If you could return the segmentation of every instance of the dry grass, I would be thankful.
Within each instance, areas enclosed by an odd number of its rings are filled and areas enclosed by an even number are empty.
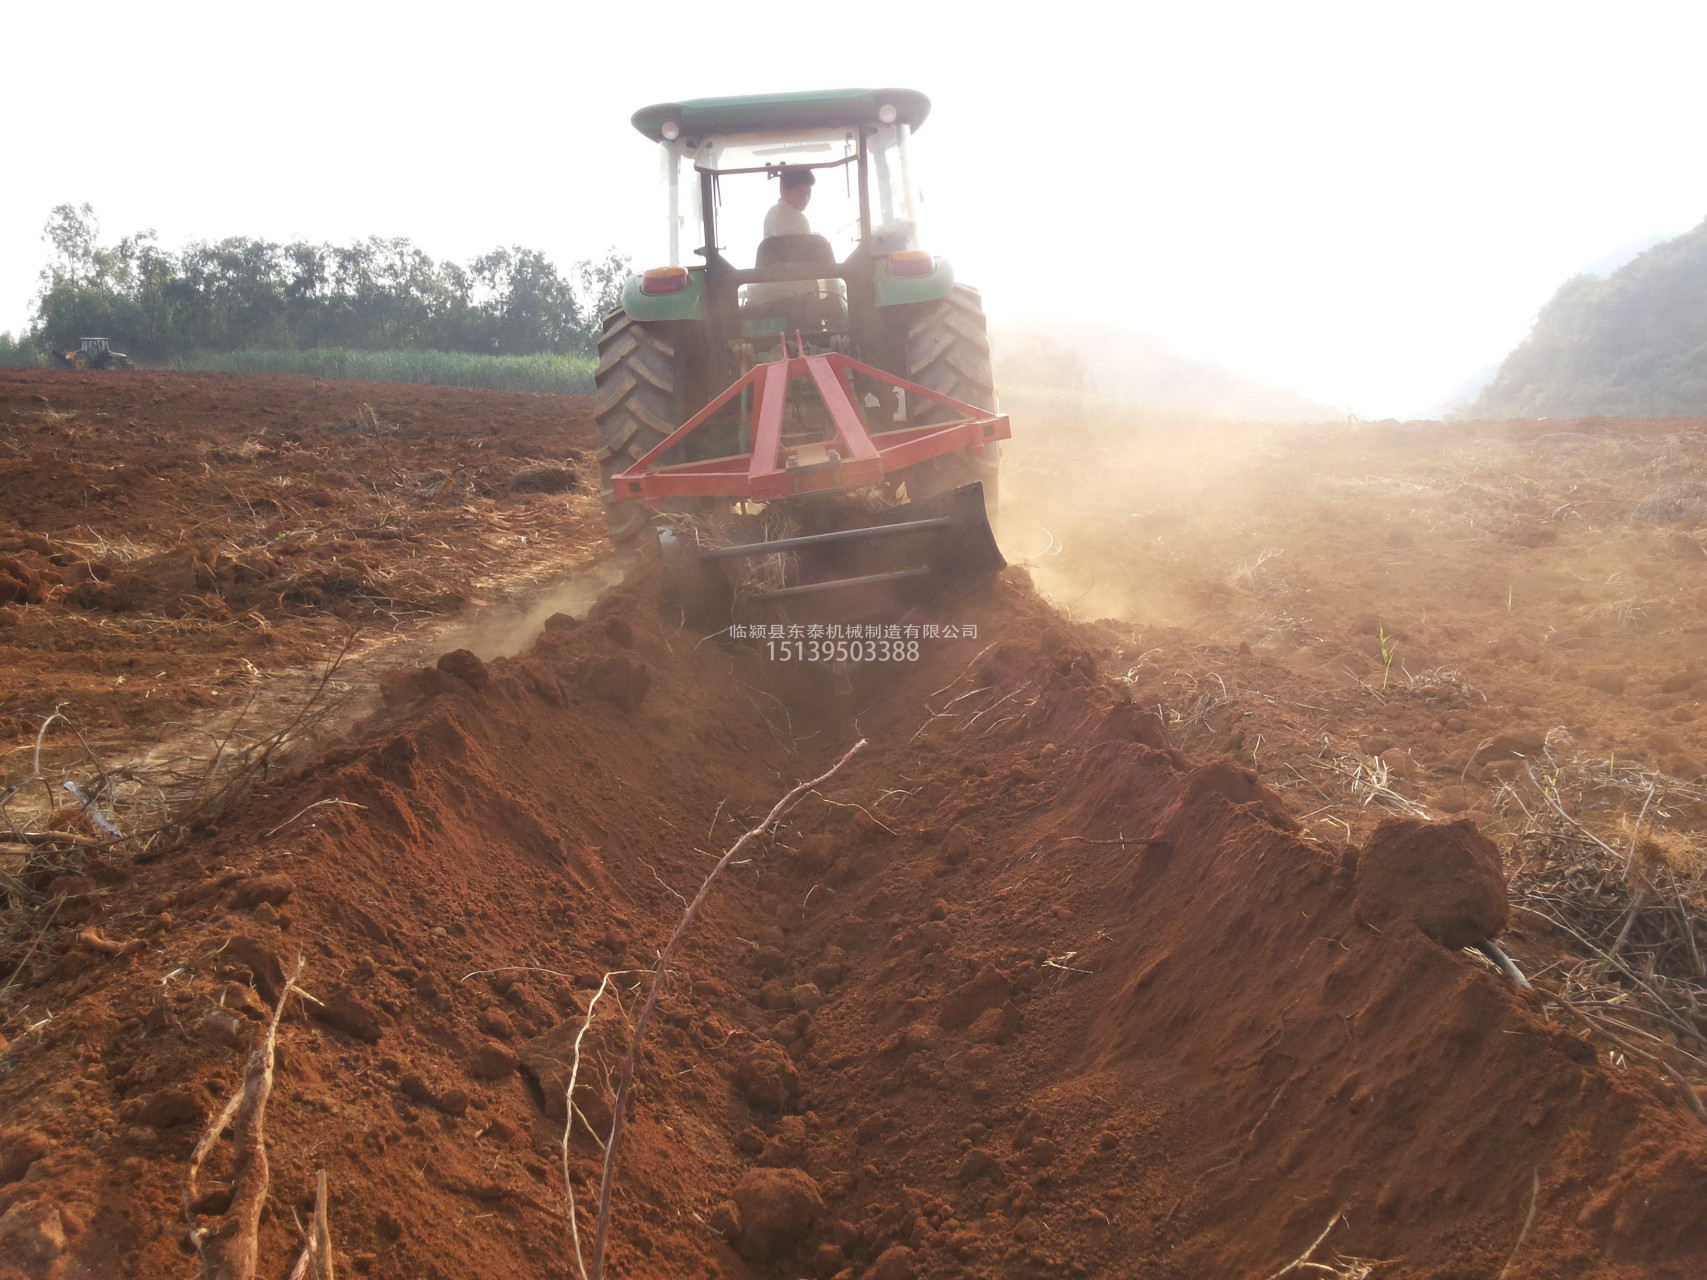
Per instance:
[[[1511,901],[1566,940],[1574,958],[1558,960],[1531,975],[1539,989],[1598,1034],[1616,1066],[1634,1058],[1672,1076],[1686,1103],[1707,1123],[1700,1101],[1690,1085],[1707,1081],[1707,876],[1691,850],[1672,841],[1669,853],[1646,824],[1662,820],[1672,803],[1707,799],[1701,788],[1639,768],[1578,759],[1528,768],[1529,794],[1512,793],[1528,819],[1512,848]],[[1621,815],[1628,827],[1613,831]]]
[[[0,839],[43,853],[73,848],[132,858],[156,853],[194,827],[214,821],[256,781],[266,776],[291,749],[311,738],[342,701],[333,680],[355,642],[351,634],[331,658],[295,710],[272,712],[273,725],[264,725],[254,696],[220,732],[167,723],[161,729],[181,731],[116,763],[102,758],[69,715],[58,709],[43,719],[30,755],[30,772],[0,791]]]
[[[1364,808],[1377,804],[1382,808],[1402,816],[1429,820],[1436,816],[1427,806],[1400,793],[1395,787],[1398,780],[1387,763],[1378,756],[1367,755],[1356,749],[1348,750],[1325,734],[1316,758],[1308,762],[1344,787],[1358,806]]]
[[[1213,720],[1217,713],[1238,701],[1240,693],[1236,685],[1230,688],[1222,675],[1212,671],[1201,677],[1184,670],[1176,670],[1166,683],[1168,693],[1158,710],[1172,738],[1183,748],[1195,732],[1213,733],[1215,729]]]
[[[1273,562],[1284,554],[1283,548],[1271,548],[1265,549],[1250,561],[1235,567],[1227,579],[1228,585],[1235,589],[1260,597],[1286,595],[1290,590],[1289,584],[1279,576]]]
[[[88,894],[101,895],[117,864],[156,859],[241,804],[250,791],[313,737],[341,700],[333,679],[348,650],[348,644],[328,662],[319,679],[297,706],[270,711],[276,727],[263,731],[253,702],[220,733],[179,734],[176,747],[141,752],[117,764],[103,759],[69,718],[57,711],[44,719],[29,759],[30,773],[0,790],[0,954],[0,971],[7,974],[0,1001],[17,985],[29,987],[31,961],[56,950],[48,942],[67,894],[45,892],[58,877],[86,876],[96,882]],[[72,744],[57,765],[49,763],[55,734]],[[86,944],[102,950],[100,938]]]
[[[1405,680],[1405,690],[1431,699],[1456,698],[1468,702],[1479,700],[1486,704],[1486,696],[1469,683],[1461,670],[1452,666],[1441,666],[1430,668],[1418,673],[1411,673],[1400,662],[1400,668]]]

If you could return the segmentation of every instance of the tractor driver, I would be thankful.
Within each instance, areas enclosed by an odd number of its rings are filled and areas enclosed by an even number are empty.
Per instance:
[[[781,190],[778,202],[766,213],[763,226],[765,238],[794,235],[811,235],[812,231],[804,212],[811,198],[815,178],[812,170],[801,168],[785,168],[780,175]]]
[[[763,225],[764,239],[768,241],[789,237],[814,235],[804,211],[811,198],[815,177],[811,169],[787,167],[780,171],[780,200],[766,212]],[[747,301],[767,311],[786,305],[793,299],[815,299],[819,294],[819,283],[809,280],[761,283],[748,286]],[[772,263],[798,261],[787,247],[772,245]]]

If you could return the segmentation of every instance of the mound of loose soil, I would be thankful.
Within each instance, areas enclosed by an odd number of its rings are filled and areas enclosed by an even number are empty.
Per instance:
[[[260,1243],[268,1274],[287,1268],[318,1166],[329,1172],[337,1263],[362,1276],[568,1276],[559,1164],[566,1042],[605,972],[617,971],[622,1010],[715,856],[790,787],[865,735],[871,747],[716,890],[679,960],[643,1061],[614,1203],[614,1274],[755,1276],[1272,1275],[1336,1222],[1317,1258],[1377,1259],[1384,1277],[1497,1276],[1535,1208],[1509,1276],[1695,1276],[1707,1251],[1707,1135],[1653,1071],[1610,1063],[1475,958],[1389,916],[1378,878],[1419,841],[1446,841],[1464,855],[1412,897],[1472,922],[1455,894],[1487,867],[1468,831],[1411,829],[1356,848],[1307,838],[1280,798],[1241,765],[1180,754],[1160,720],[1133,702],[1107,632],[1065,624],[1015,570],[951,611],[980,638],[924,645],[920,663],[861,671],[850,702],[761,658],[660,626],[643,578],[607,597],[585,624],[548,629],[525,655],[486,664],[462,655],[387,683],[388,711],[347,746],[260,794],[225,827],[148,865],[83,869],[98,948],[56,925],[8,952],[0,1083],[0,1245],[26,1274],[162,1275],[186,1270],[181,1179],[201,1126],[236,1085],[268,999],[299,954],[316,1004],[292,1003],[268,1128],[274,1182]],[[581,1108],[605,1122],[625,1015],[612,1005],[584,1046]],[[601,1153],[579,1125],[568,1158],[582,1205]],[[215,1152],[196,1220],[216,1223],[227,1154]]]
[[[588,460],[592,434],[589,401],[573,398],[241,375],[0,370],[0,668],[0,742],[31,742],[45,714],[60,704],[96,743],[132,741],[143,728],[243,701],[261,671],[290,667],[323,655],[353,629],[390,632],[458,613],[522,579],[563,568],[602,549],[603,521]]]

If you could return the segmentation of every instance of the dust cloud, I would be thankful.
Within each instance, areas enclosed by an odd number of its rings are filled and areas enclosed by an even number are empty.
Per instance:
[[[1707,549],[1707,505],[1696,498],[1707,442],[1699,421],[1685,419],[1283,424],[1238,423],[1147,411],[1089,397],[1003,389],[1015,430],[1004,457],[999,539],[1011,563],[1024,566],[1041,592],[1078,622],[1105,620],[1103,662],[1130,685],[1134,699],[1157,710],[1183,751],[1229,754],[1347,839],[1386,813],[1471,816],[1500,839],[1522,839],[1541,800],[1525,764],[1595,780],[1597,813],[1627,846],[1637,829],[1680,868],[1707,866],[1707,704],[1707,668],[1694,641],[1707,600],[1699,569]],[[1662,793],[1680,800],[1662,821],[1640,817],[1647,796]]]
[[[1194,626],[1206,620],[1205,591],[1272,581],[1274,552],[1264,541],[1279,536],[1252,509],[1253,486],[1262,482],[1265,466],[1301,429],[1285,424],[1228,422],[1193,414],[1145,409],[1086,394],[1048,390],[1004,389],[1002,406],[1014,421],[1014,437],[1004,448],[999,541],[1010,562],[1026,566],[1039,590],[1077,620],[1107,617],[1152,625]]]
[[[537,638],[547,619],[557,612],[582,617],[602,593],[622,580],[623,569],[613,554],[579,567],[515,601],[482,609],[472,617],[435,633],[428,645],[435,653],[466,648],[485,660],[511,656],[524,650]]]

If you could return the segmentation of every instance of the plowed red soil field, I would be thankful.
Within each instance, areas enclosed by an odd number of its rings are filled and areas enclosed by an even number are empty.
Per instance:
[[[7,845],[0,1019],[0,1276],[187,1276],[234,1231],[235,1141],[197,1142],[243,1082],[291,971],[263,1136],[270,1170],[255,1274],[284,1277],[301,1250],[324,1169],[333,1260],[346,1273],[394,1278],[575,1276],[564,1170],[586,1248],[618,1068],[657,955],[720,852],[861,738],[868,746],[727,870],[675,958],[641,1056],[611,1203],[610,1275],[762,1277],[1069,1276],[1696,1277],[1707,1271],[1701,872],[1703,424],[1613,422],[1217,429],[1192,435],[1016,420],[1002,537],[1014,566],[974,595],[943,604],[917,661],[860,667],[850,695],[749,643],[704,639],[659,620],[645,562],[578,620],[559,615],[517,656],[366,668],[384,704],[363,723],[299,751],[172,839],[113,841],[81,804],[61,803],[54,835]],[[17,742],[71,696],[46,634],[99,635],[112,606],[26,539],[89,543],[89,521],[51,486],[72,460],[50,451],[37,394],[90,418],[119,380],[11,378],[1,513],[34,556],[0,655],[41,685],[5,687]],[[309,396],[345,397],[320,413],[423,423],[386,440],[392,473],[446,472],[471,448],[455,421],[512,412],[541,442],[462,500],[531,530],[480,571],[505,582],[575,546],[533,547],[545,498],[515,498],[511,474],[589,451],[585,405],[450,392],[221,378],[219,397],[307,416],[290,429],[317,440]],[[339,595],[262,616],[320,646]],[[233,627],[195,632],[203,667],[252,652]],[[68,757],[37,782],[106,795],[95,765]],[[145,705],[112,716],[92,757],[151,727]],[[565,1143],[565,1085],[592,998],[611,975],[577,1059],[576,1120]],[[186,528],[229,501],[176,484]],[[213,615],[244,585],[215,575],[191,591]],[[1471,945],[1493,940],[1536,984],[1521,988]],[[443,528],[445,591],[469,562]],[[8,757],[8,788],[34,768],[24,751]],[[162,411],[157,449],[182,451]]]
[[[242,704],[263,674],[336,653],[353,634],[360,651],[500,599],[603,551],[603,522],[594,482],[584,482],[591,425],[584,399],[234,375],[137,372],[132,376],[0,370],[0,657],[8,677],[0,688],[0,748],[33,744],[44,707],[62,706],[92,742],[124,744],[164,723]]]

